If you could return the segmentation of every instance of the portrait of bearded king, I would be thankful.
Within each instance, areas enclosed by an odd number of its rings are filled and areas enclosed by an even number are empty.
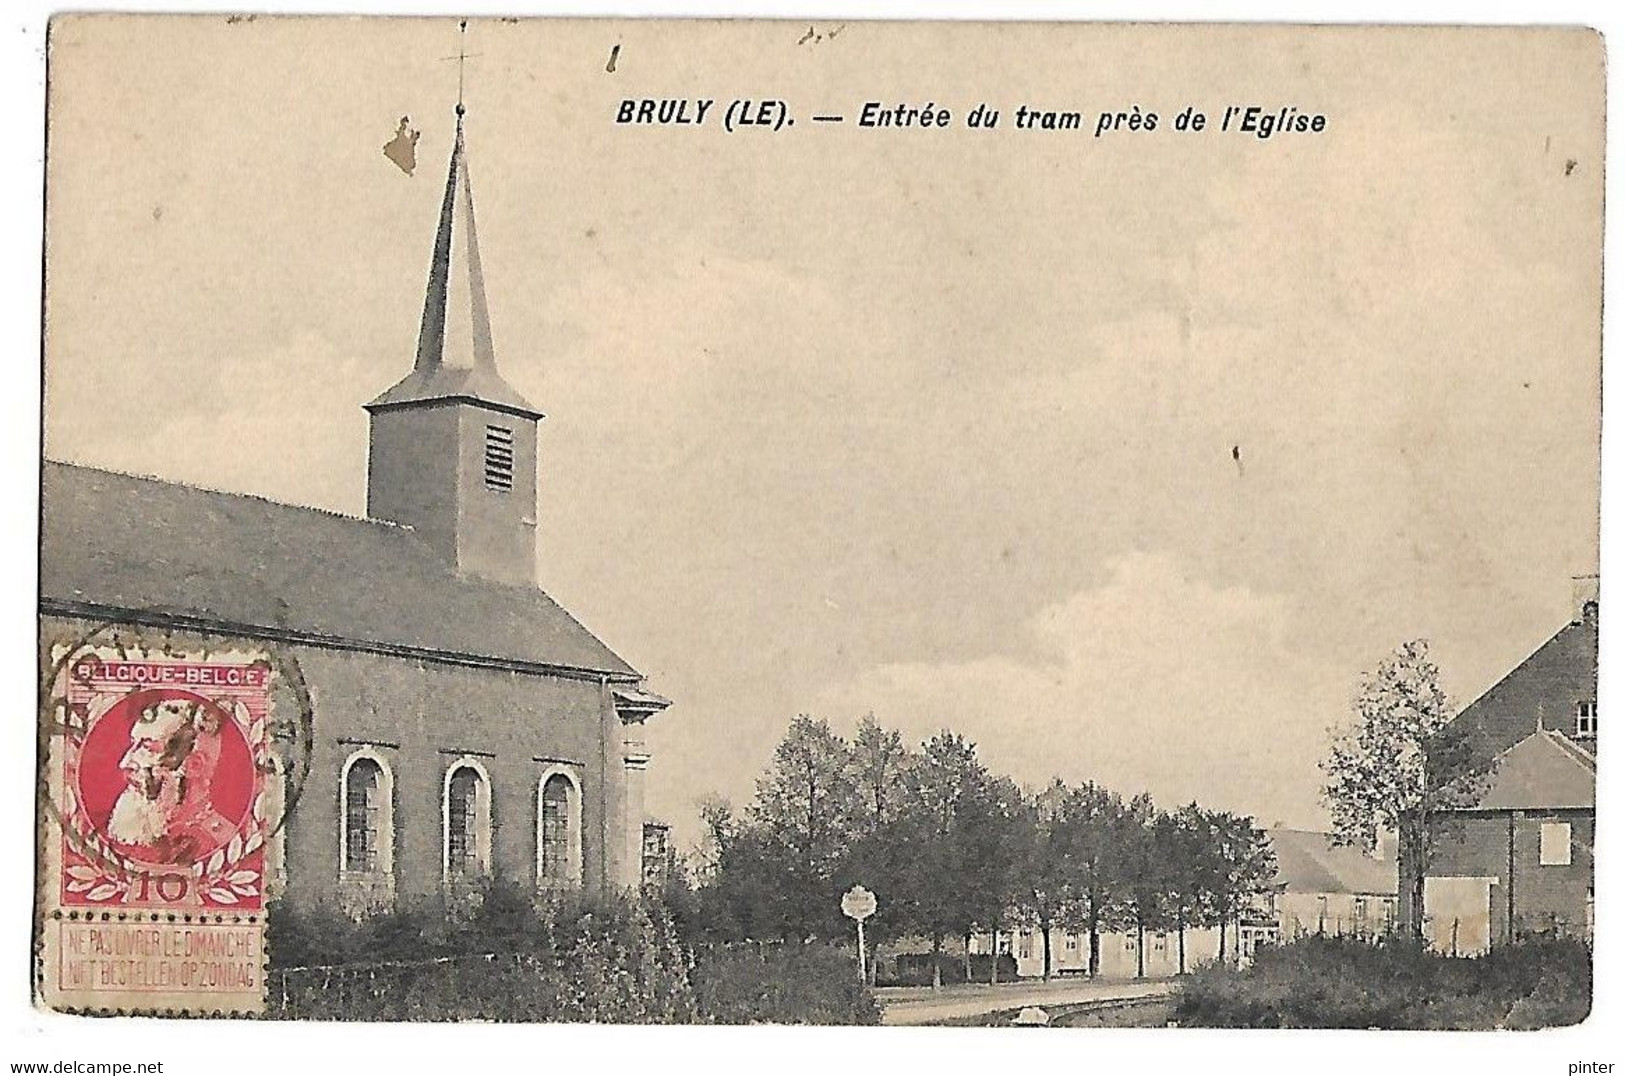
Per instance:
[[[190,866],[228,840],[236,827],[217,811],[212,801],[212,784],[222,749],[221,716],[201,702],[170,699],[145,708],[130,730],[130,745],[118,764],[127,784],[115,802],[106,827],[109,836],[144,862]]]

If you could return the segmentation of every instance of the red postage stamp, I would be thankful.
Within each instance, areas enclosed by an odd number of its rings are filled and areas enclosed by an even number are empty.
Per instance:
[[[262,656],[239,653],[187,656],[85,646],[61,663],[51,693],[56,725],[48,771],[56,833],[48,837],[50,903],[56,907],[45,928],[45,993],[118,1009],[141,1008],[143,995],[164,1008],[237,1011],[254,1008],[260,995],[268,822],[265,781],[272,768],[269,739],[272,666]]]

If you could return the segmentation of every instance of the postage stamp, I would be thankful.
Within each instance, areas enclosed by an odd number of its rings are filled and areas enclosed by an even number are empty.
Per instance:
[[[54,727],[45,775],[49,793],[44,851],[49,867],[41,876],[44,910],[39,982],[42,997],[51,1007],[136,1011],[253,1012],[263,997],[264,926],[267,838],[272,824],[265,781],[273,766],[270,749],[272,664],[265,655],[241,652],[198,654],[153,653],[96,645],[58,651],[48,704]]]

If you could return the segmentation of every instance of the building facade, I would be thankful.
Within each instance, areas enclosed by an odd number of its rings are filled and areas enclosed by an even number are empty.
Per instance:
[[[1215,928],[1186,928],[1182,940],[1178,932],[1147,932],[1144,939],[1144,976],[1152,978],[1171,976],[1217,959],[1220,932]],[[1044,972],[1044,932],[1034,926],[1000,933],[996,941],[984,934],[972,938],[972,953],[986,953],[996,944],[998,952],[1014,956],[1018,977],[1041,978]],[[1134,978],[1139,974],[1141,940],[1135,932],[1107,931],[1100,934],[1099,949],[1100,978],[1106,979]],[[1053,928],[1050,933],[1050,963],[1052,977],[1088,975],[1089,939],[1087,932]],[[1234,947],[1238,936],[1235,926],[1228,927],[1227,946]]]
[[[1330,834],[1277,828],[1266,831],[1278,866],[1272,890],[1236,921],[1225,926],[1223,947],[1226,954],[1246,962],[1259,946],[1292,940],[1310,934],[1375,938],[1393,929],[1397,914],[1397,870],[1395,862],[1369,856],[1357,849],[1333,845]],[[1143,938],[1133,931],[1106,931],[1100,935],[1100,977],[1127,978],[1139,976],[1167,977],[1219,959],[1220,931],[1215,927],[1202,927],[1176,931],[1148,931]],[[1020,977],[1042,977],[1044,970],[1044,939],[1042,930],[1030,927],[993,935],[972,936],[972,954],[998,952],[1013,955]],[[1063,929],[1050,931],[1050,965],[1052,975],[1087,975],[1090,948],[1087,933]]]
[[[1268,832],[1277,862],[1277,891],[1268,898],[1269,918],[1276,930],[1274,940],[1286,942],[1308,935],[1376,938],[1392,932],[1398,924],[1398,878],[1396,861],[1367,855],[1358,848],[1336,845],[1329,834],[1313,831],[1274,829]]]
[[[1575,580],[1575,606],[1572,620],[1456,717],[1451,728],[1480,742],[1493,760],[1484,786],[1471,806],[1444,813],[1432,826],[1433,853],[1423,880],[1422,934],[1439,950],[1468,955],[1532,933],[1590,934],[1593,912],[1597,702],[1597,590],[1595,576]],[[1415,920],[1411,896],[1416,870],[1402,858],[1401,913],[1407,923]]]
[[[1423,935],[1435,949],[1457,955],[1472,955],[1513,939],[1540,933],[1590,936],[1593,919],[1596,756],[1559,731],[1539,729],[1499,755],[1487,789],[1473,807],[1453,811],[1435,825],[1433,854],[1423,887]]]
[[[459,108],[456,135],[435,234],[415,361],[408,375],[371,402],[365,519],[56,462],[42,469],[41,661],[50,662],[52,647],[95,636],[180,651],[242,648],[274,655],[277,774],[268,775],[273,817],[284,819],[269,840],[269,888],[297,905],[336,904],[354,915],[498,876],[544,887],[636,887],[644,864],[644,723],[667,705],[632,668],[539,589],[536,560],[539,413],[497,371]]]

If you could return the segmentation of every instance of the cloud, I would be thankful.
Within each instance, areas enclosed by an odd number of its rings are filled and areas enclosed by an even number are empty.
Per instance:
[[[1295,631],[1300,618],[1285,598],[1240,587],[1218,588],[1191,577],[1178,559],[1161,553],[1133,553],[1110,562],[1110,580],[1042,610],[1030,623],[1019,648],[1033,657],[993,655],[958,663],[902,663],[879,666],[825,700],[831,712],[873,711],[917,740],[945,726],[971,736],[989,765],[1027,783],[1055,776],[1097,780],[1127,794],[1146,790],[1166,806],[1190,800],[1254,814],[1265,822],[1319,823],[1305,808],[1315,802],[1325,727],[1345,712],[1349,671],[1317,663]]]
[[[220,357],[208,377],[170,383],[148,381],[140,363],[115,368],[91,388],[74,382],[62,385],[54,407],[65,414],[95,407],[98,421],[52,421],[47,413],[47,457],[352,513],[364,510],[367,423],[360,405],[389,385],[377,372],[383,363],[342,350],[312,333],[300,332],[261,351]],[[396,363],[395,377],[406,373],[407,362]],[[93,405],[85,393],[99,391],[99,401]]]

